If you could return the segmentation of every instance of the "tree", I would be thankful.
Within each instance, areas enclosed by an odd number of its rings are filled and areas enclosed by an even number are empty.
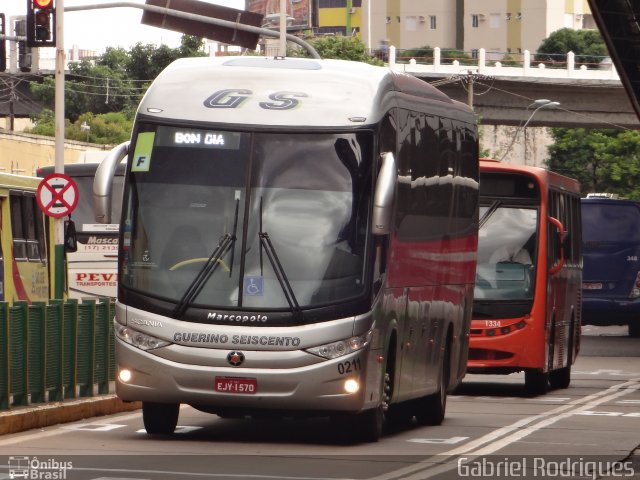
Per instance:
[[[65,129],[67,138],[82,140],[86,140],[86,133],[81,131],[79,127],[84,120],[91,126],[90,135],[91,141],[97,143],[115,143],[110,140],[123,138],[123,131],[128,131],[124,139],[128,138],[133,114],[150,83],[165,67],[178,58],[189,56],[203,56],[203,39],[187,35],[182,35],[180,48],[171,48],[165,45],[158,46],[137,44],[128,51],[122,48],[107,48],[105,53],[92,60],[85,59],[69,64],[69,74],[65,82],[65,117],[70,121]],[[40,83],[32,82],[30,87],[35,97],[49,110],[53,110],[55,86],[53,78],[47,77]],[[45,111],[34,119],[36,126],[32,131],[39,134],[48,135],[50,123],[49,112]],[[120,123],[119,128],[114,125]]]
[[[591,192],[603,192],[616,193],[624,197],[640,200],[640,132],[627,130],[568,129],[562,128],[552,128],[551,132],[555,142],[549,149],[550,157],[547,162],[549,168],[576,179],[580,181],[583,194]]]
[[[100,144],[119,144],[129,139],[131,130],[133,125],[133,112],[112,112],[108,113],[96,115],[90,113],[83,113],[74,123],[67,119],[65,121],[65,138],[67,139]],[[34,120],[35,126],[28,131],[35,134],[49,136],[54,136],[55,132],[55,121],[53,111],[45,109]],[[91,128],[86,132],[82,127],[83,123]]]
[[[383,65],[382,61],[370,55],[365,44],[364,44],[356,37],[332,36],[319,37],[308,40],[308,43],[315,48],[322,59],[339,59],[362,62],[375,65]],[[288,53],[292,56],[308,56],[308,51],[298,48],[293,51]]]
[[[566,67],[566,54],[571,51],[576,55],[575,59],[577,63],[592,65],[598,65],[608,53],[605,43],[600,34],[597,30],[576,30],[568,28],[563,28],[552,33],[545,39],[541,42],[536,55],[536,61],[550,64],[559,67]]]

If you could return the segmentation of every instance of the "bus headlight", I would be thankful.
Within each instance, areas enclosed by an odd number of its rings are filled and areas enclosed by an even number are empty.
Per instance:
[[[371,339],[372,332],[370,331],[363,335],[356,336],[343,340],[306,349],[307,352],[328,359],[332,359],[340,357],[362,349],[368,345]]]
[[[146,351],[166,346],[170,344],[169,342],[138,331],[126,326],[116,324],[116,328],[115,331],[118,338],[127,343],[135,347]]]

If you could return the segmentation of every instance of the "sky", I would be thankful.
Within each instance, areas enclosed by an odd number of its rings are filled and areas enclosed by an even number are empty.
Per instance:
[[[97,50],[99,52],[108,46],[129,48],[139,42],[145,44],[149,43],[158,45],[165,44],[171,47],[180,46],[180,33],[140,24],[143,10],[136,8],[126,8],[112,8],[73,12],[66,12],[64,16],[64,47],[67,51],[76,45],[81,49]],[[5,14],[8,22],[11,16],[26,15],[26,0],[0,0],[0,12]],[[113,3],[117,0],[64,0],[65,7]],[[244,9],[245,0],[199,0],[213,4],[240,9]],[[126,0],[143,5],[145,0]],[[51,56],[55,56],[55,49],[50,48],[42,50],[51,50]]]

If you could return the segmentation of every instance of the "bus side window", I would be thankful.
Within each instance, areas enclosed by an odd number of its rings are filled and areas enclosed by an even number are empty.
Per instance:
[[[35,220],[35,227],[36,237],[39,247],[40,258],[42,262],[46,262],[47,260],[46,235],[47,236],[43,219],[44,214],[41,211],[37,204],[35,196],[30,198],[33,205],[34,216]]]
[[[27,256],[30,261],[40,261],[40,244],[38,238],[36,222],[36,216],[40,213],[35,204],[35,197],[31,195],[26,194],[22,196],[22,200],[23,230],[25,235],[27,248]]]
[[[10,193],[10,207],[11,223],[13,239],[13,253],[16,261],[27,261],[27,248],[23,225],[22,204],[22,195],[19,193]]]

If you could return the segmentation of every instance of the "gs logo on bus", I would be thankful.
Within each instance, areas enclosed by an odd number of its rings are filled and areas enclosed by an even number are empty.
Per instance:
[[[253,91],[246,89],[224,89],[214,93],[204,101],[204,106],[208,108],[238,108],[253,95]],[[262,108],[268,110],[287,110],[292,109],[299,105],[299,101],[295,98],[304,98],[309,96],[305,93],[301,92],[294,92],[280,91],[271,93],[268,97],[272,102],[259,102],[258,105]]]

